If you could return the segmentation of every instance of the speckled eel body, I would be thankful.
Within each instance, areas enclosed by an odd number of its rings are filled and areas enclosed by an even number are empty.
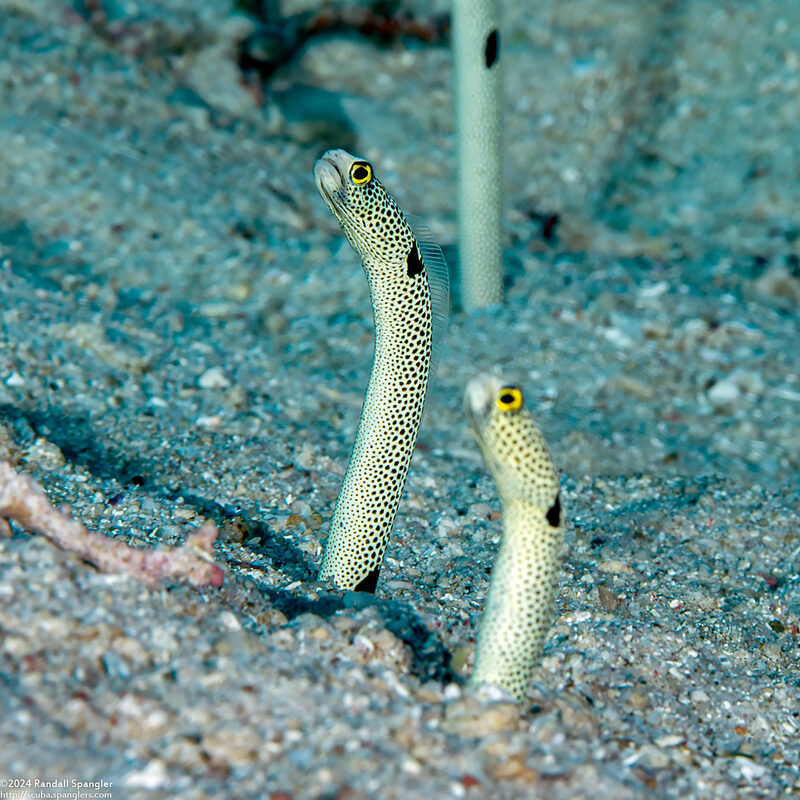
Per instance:
[[[375,322],[375,348],[373,365],[352,454],[332,518],[320,574],[343,590],[374,591],[413,453],[433,363],[446,320],[448,297],[447,268],[439,247],[414,233],[403,213],[376,177],[370,164],[341,150],[329,150],[314,164],[314,178],[319,191],[361,259],[369,286]]]
[[[488,467],[496,483],[502,505],[503,532],[478,633],[472,683],[491,683],[505,688],[519,700],[523,699],[542,652],[543,645],[552,620],[554,595],[559,576],[563,550],[563,527],[559,480],[543,435],[524,406],[521,390],[494,376],[481,375],[469,382],[465,394],[465,408]]]
[[[502,131],[501,46],[497,0],[458,0],[452,4],[452,44],[454,64],[458,183],[457,205],[458,213],[458,238],[462,305],[467,312],[501,302],[503,281],[501,240],[502,194]]]

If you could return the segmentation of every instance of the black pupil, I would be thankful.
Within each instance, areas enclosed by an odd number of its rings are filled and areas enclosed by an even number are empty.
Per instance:
[[[510,393],[506,393],[500,396],[501,402],[505,405],[511,405],[514,401],[514,396]]]
[[[358,181],[362,181],[366,179],[368,175],[368,171],[366,167],[362,166],[357,166],[354,170],[353,175],[354,179]]]

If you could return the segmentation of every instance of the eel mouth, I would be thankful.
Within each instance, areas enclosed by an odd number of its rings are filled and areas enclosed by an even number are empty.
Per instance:
[[[356,160],[352,155],[341,149],[333,149],[327,151],[315,162],[313,170],[314,180],[319,191],[329,208],[336,214],[335,208],[344,205],[346,198],[346,178],[352,165]]]
[[[480,433],[482,427],[490,415],[494,398],[502,385],[502,381],[495,376],[483,373],[473,378],[467,384],[464,395],[464,410],[475,432]]]
[[[320,193],[326,201],[331,201],[335,195],[343,190],[344,186],[343,178],[338,169],[335,161],[328,157],[328,152],[319,159],[314,164],[313,172],[316,185]]]

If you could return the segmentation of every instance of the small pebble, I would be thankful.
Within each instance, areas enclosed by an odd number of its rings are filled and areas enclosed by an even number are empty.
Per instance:
[[[474,698],[470,696],[457,701],[448,706],[442,728],[449,733],[453,733],[463,737],[478,737],[515,728],[519,720],[519,709],[516,704],[508,702],[501,702],[484,705]]]
[[[691,692],[690,696],[690,700],[695,704],[705,704],[710,702],[710,696],[704,691],[700,689],[696,689]]]
[[[604,585],[598,585],[598,596],[601,607],[607,611],[613,611],[617,609],[619,602],[617,595],[612,591],[608,590]]]
[[[152,759],[143,769],[128,771],[123,777],[121,783],[125,786],[132,788],[142,788],[148,790],[155,790],[163,788],[169,785],[169,777],[164,762],[158,759]]]
[[[604,572],[612,574],[631,574],[633,571],[629,565],[619,560],[612,559],[602,561],[597,564],[598,569]]]
[[[221,367],[213,367],[208,369],[198,377],[198,384],[201,388],[208,389],[217,389],[226,388],[231,386],[231,381],[225,374]]]

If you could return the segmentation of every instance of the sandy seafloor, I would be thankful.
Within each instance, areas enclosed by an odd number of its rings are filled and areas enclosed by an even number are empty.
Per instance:
[[[800,792],[800,580],[800,331],[800,4],[774,1],[546,2],[508,14],[502,36],[507,98],[507,304],[469,317],[455,310],[375,602],[334,594],[314,580],[329,519],[352,443],[372,355],[371,311],[361,267],[312,186],[312,162],[327,147],[344,146],[369,159],[403,208],[420,215],[453,256],[455,175],[450,58],[446,45],[404,41],[386,46],[346,33],[314,39],[263,88],[243,81],[234,61],[237,44],[253,27],[223,0],[113,0],[87,23],[87,4],[54,0],[0,0],[0,451],[89,527],[142,546],[182,541],[206,517],[221,526],[217,557],[227,570],[222,590],[170,585],[152,589],[96,570],[20,529],[0,541],[0,778],[110,782],[113,798],[487,798],[782,797]],[[552,633],[522,712],[497,696],[475,697],[463,688],[500,527],[498,502],[460,409],[463,387],[473,373],[498,370],[521,383],[563,475],[568,547]],[[559,214],[554,239],[543,239],[541,218]],[[413,3],[422,19],[448,4]]]

